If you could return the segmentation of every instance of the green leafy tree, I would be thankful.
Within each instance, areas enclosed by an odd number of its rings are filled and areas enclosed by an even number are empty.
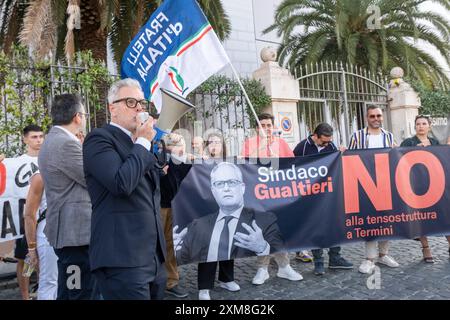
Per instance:
[[[250,120],[250,126],[253,128],[257,127],[257,122],[249,106],[237,81],[234,79],[229,78],[223,75],[217,75],[211,77],[200,86],[196,91],[207,94],[211,94],[217,97],[217,98],[213,105],[214,110],[207,110],[203,116],[208,117],[212,116],[212,112],[220,111],[230,105],[236,105],[236,98],[239,97],[238,104],[245,103],[245,111],[248,115]],[[257,114],[261,113],[265,107],[267,107],[271,102],[270,96],[266,94],[264,87],[259,80],[244,78],[241,81]]]
[[[114,61],[119,65],[124,52],[134,36],[162,2],[161,0],[39,0],[25,1],[21,0],[0,0],[0,49],[8,53],[13,44],[19,42],[27,47],[34,55],[38,59],[46,58],[59,60],[64,57],[71,64],[76,52],[90,51],[94,59],[107,62],[107,43],[109,38]],[[229,34],[231,29],[229,20],[220,0],[197,0],[220,39],[224,40]],[[96,124],[100,125],[106,121],[106,114],[98,114]],[[103,101],[107,97],[103,96]]]
[[[284,0],[276,10],[274,23],[263,32],[267,33],[276,30],[277,34],[282,37],[282,44],[279,49],[280,62],[288,64],[292,70],[301,65],[325,61],[347,62],[370,70],[375,73],[380,72],[387,74],[392,67],[401,66],[409,76],[419,81],[428,88],[435,87],[448,88],[450,81],[440,65],[432,55],[417,45],[418,39],[432,45],[450,64],[450,24],[448,19],[450,0],[429,0],[444,7],[444,12],[440,13],[429,11],[419,10],[419,6],[424,0]]]
[[[105,114],[105,105],[102,93],[107,91],[109,84],[115,79],[108,72],[105,66],[101,61],[93,59],[91,52],[77,53],[76,60],[80,62],[76,69],[62,66],[51,68],[48,62],[30,61],[27,48],[13,46],[9,56],[0,51],[0,101],[4,102],[0,104],[0,153],[4,153],[9,156],[14,156],[23,152],[23,146],[21,136],[21,129],[28,124],[38,124],[46,131],[51,125],[49,110],[51,95],[55,95],[68,92],[79,93],[85,98],[85,104],[90,115],[90,128],[98,126],[96,114]]]
[[[411,79],[406,79],[406,81],[410,83],[413,88],[418,94],[420,98],[421,102],[421,106],[419,110],[420,114],[426,114],[431,115],[434,117],[446,117],[450,116],[450,92],[442,90],[436,89],[431,90],[418,81]]]

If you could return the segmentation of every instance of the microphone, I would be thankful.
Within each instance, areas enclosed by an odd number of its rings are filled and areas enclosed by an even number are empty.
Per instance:
[[[155,132],[156,130],[156,134],[154,137],[152,141],[157,142],[160,142],[164,136],[164,135],[168,134],[167,132],[155,126],[154,127]],[[138,116],[141,122],[141,124],[145,122],[149,119],[149,113],[147,112],[142,112],[138,114]],[[159,144],[155,143],[153,147],[153,153],[157,153],[158,151],[158,145]]]
[[[157,132],[156,133],[151,142],[152,143],[151,152],[157,157],[158,161],[158,165],[161,169],[162,168],[167,164],[166,155],[166,149],[165,144],[163,138],[168,133],[154,125],[153,129]],[[146,122],[149,118],[150,116],[148,112],[142,112],[138,114],[139,119],[142,123]],[[158,159],[160,154],[162,154],[162,159]],[[161,146],[161,153],[159,150],[159,146]]]

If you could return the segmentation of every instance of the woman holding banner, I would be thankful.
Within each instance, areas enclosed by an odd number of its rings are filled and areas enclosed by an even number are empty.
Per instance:
[[[219,275],[220,287],[230,291],[239,291],[240,287],[234,280],[234,260],[224,260],[226,261],[199,263],[198,266],[198,278],[199,300],[210,300],[209,291],[214,287],[214,283],[217,265],[218,262],[219,266]],[[215,133],[215,132],[208,135],[204,157],[212,160],[223,161],[226,157],[226,148],[223,137],[220,133]]]
[[[417,115],[415,119],[415,127],[416,135],[412,137],[406,139],[401,143],[400,147],[407,147],[420,146],[424,147],[432,145],[439,145],[438,140],[428,136],[431,128],[431,120],[429,116],[425,115]],[[422,245],[423,259],[426,263],[433,263],[435,262],[430,249],[427,237],[423,236],[415,240],[420,240]],[[450,246],[450,236],[446,236],[448,241]],[[449,249],[449,255],[450,253],[450,248]]]

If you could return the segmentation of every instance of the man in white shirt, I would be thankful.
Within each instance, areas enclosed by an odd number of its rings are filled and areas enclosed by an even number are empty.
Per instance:
[[[29,248],[28,253],[31,264],[38,268],[39,272],[38,300],[55,300],[57,296],[58,270],[57,265],[57,257],[53,249],[50,245],[43,231],[46,223],[45,217],[47,205],[42,178],[38,170],[30,179],[30,188],[27,197],[24,216],[25,220],[25,230]]]
[[[386,148],[390,148],[395,146],[393,135],[392,133],[387,131],[382,128],[383,117],[383,113],[380,107],[373,105],[369,105],[367,108],[367,127],[356,132],[351,137],[349,147],[350,150],[361,149]],[[366,241],[366,258],[359,267],[359,271],[362,273],[372,273],[375,267],[375,259],[377,258],[376,241]],[[394,268],[400,266],[392,257],[388,256],[389,242],[387,241],[378,241],[378,262]]]
[[[44,133],[41,127],[34,125],[28,125],[23,130],[23,141],[26,146],[26,153],[20,156],[19,159],[22,159],[29,163],[29,177],[37,170],[38,160],[38,156],[41,146],[44,141]],[[25,235],[23,238],[16,240],[15,257],[18,261],[16,270],[18,282],[22,297],[25,301],[30,299],[29,292],[29,277],[25,277],[22,275],[24,266],[24,260],[28,252],[27,241]]]

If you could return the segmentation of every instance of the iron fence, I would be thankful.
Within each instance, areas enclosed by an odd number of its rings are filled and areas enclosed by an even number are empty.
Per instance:
[[[335,131],[334,139],[337,144],[348,144],[350,133],[364,127],[366,107],[369,104],[375,104],[388,111],[384,126],[390,130],[390,117],[387,106],[388,83],[386,78],[379,74],[374,74],[362,68],[349,64],[323,62],[300,67],[296,72],[295,77],[299,82],[300,98],[298,105],[300,135],[301,140],[310,135],[319,122],[326,122],[332,125]]]
[[[28,124],[35,123],[47,128],[50,126],[50,115],[51,102],[54,96],[65,93],[79,93],[84,99],[86,110],[90,114],[87,126],[88,131],[100,125],[99,118],[102,123],[109,121],[109,114],[107,108],[107,96],[108,84],[96,83],[94,87],[85,85],[80,79],[87,68],[82,66],[68,66],[59,64],[41,68],[12,66],[8,74],[14,76],[9,78],[5,75],[0,75],[0,123],[2,124],[0,142],[0,153],[4,153],[9,156],[15,156],[23,152],[24,146],[21,137],[21,129]],[[188,98],[197,108],[183,117],[178,121],[176,128],[183,128],[189,133],[186,143],[190,145],[190,137],[198,135],[205,137],[212,130],[218,130],[224,135],[229,155],[236,155],[241,148],[243,139],[249,134],[250,121],[247,112],[247,104],[242,94],[229,94],[223,88],[217,91],[205,92],[198,90],[190,94]],[[118,80],[118,76],[111,75],[111,81]]]

